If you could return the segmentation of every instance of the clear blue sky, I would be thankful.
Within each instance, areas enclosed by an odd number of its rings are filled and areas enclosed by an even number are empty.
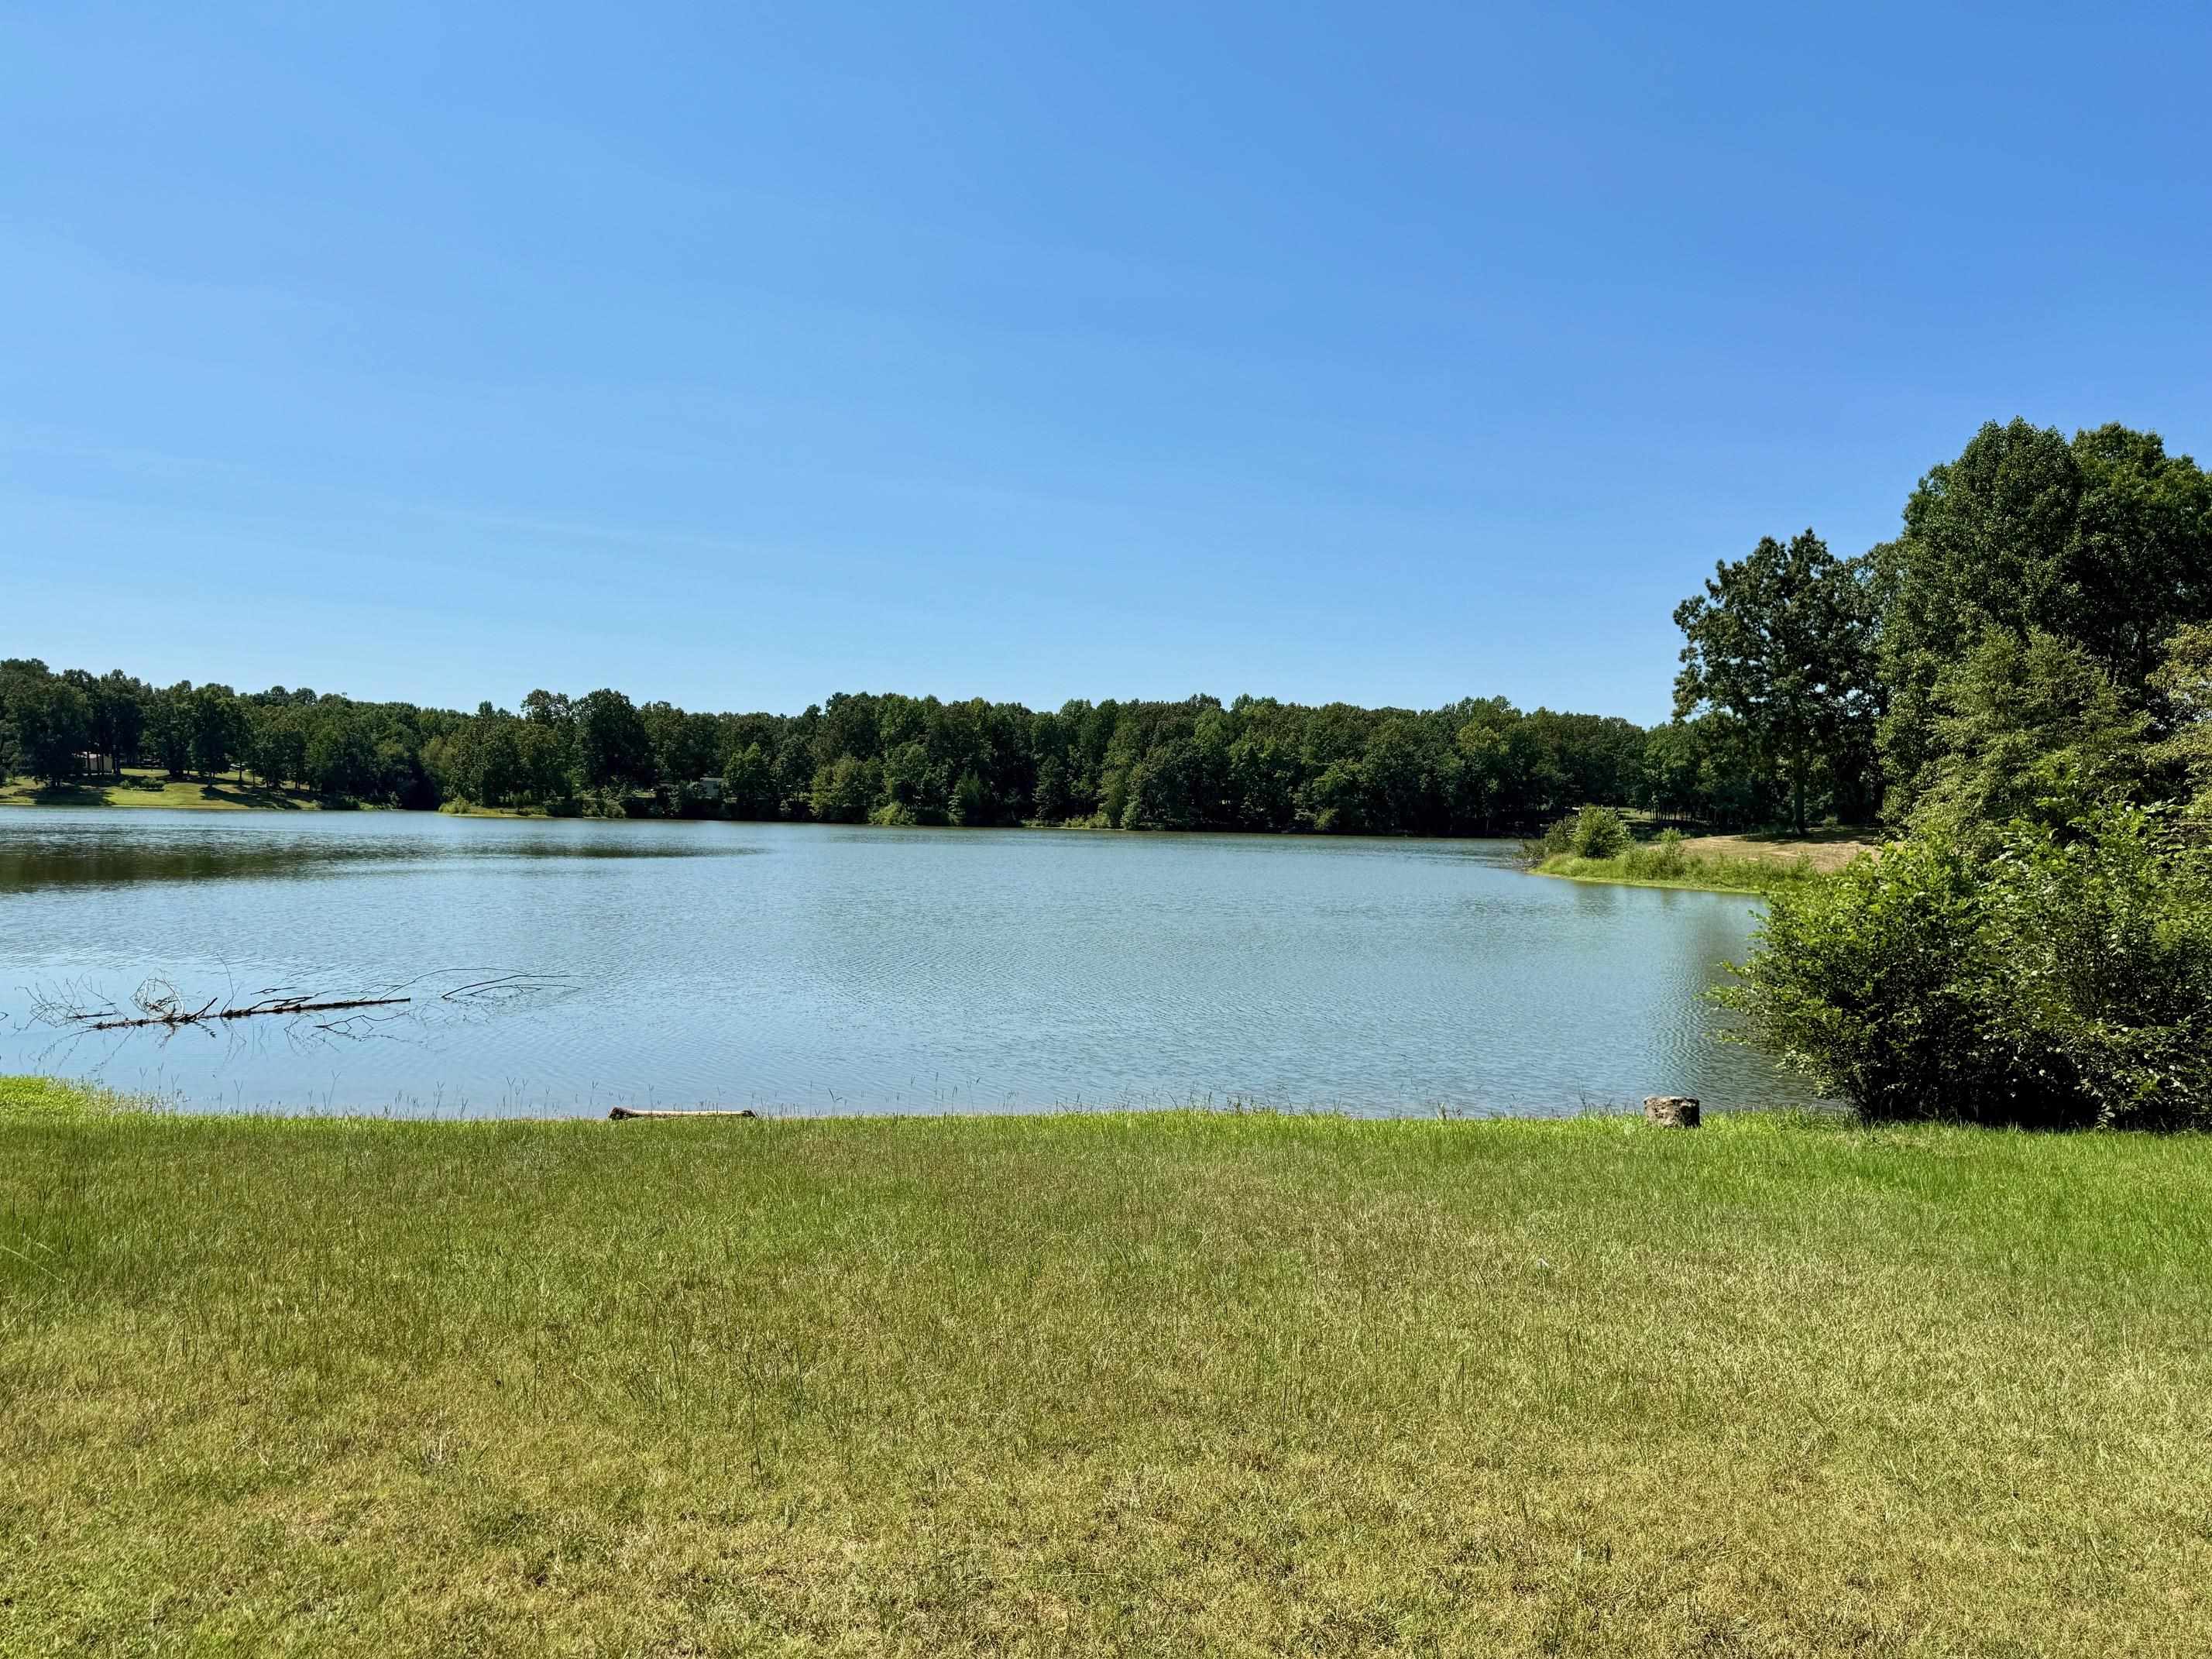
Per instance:
[[[1911,482],[1990,417],[2155,427],[2179,450],[2212,451],[2212,10],[2202,6],[1087,5],[234,6],[24,4],[0,20],[0,651],[76,665],[459,704],[606,684],[694,707],[794,709],[842,688],[1012,698],[1254,693],[1426,706],[1466,694],[1662,718],[1677,646],[1669,612],[1718,558],[1811,523],[1844,552],[1887,536]]]

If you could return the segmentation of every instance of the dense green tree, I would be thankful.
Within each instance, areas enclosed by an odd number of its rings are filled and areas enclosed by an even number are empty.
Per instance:
[[[679,791],[685,786],[714,775],[723,752],[722,734],[713,715],[687,713],[663,701],[647,704],[637,711],[647,737],[654,779],[663,791]]]
[[[189,731],[188,745],[191,769],[204,778],[211,778],[230,769],[234,760],[244,759],[247,736],[246,716],[230,687],[217,684],[201,684],[191,693],[185,714]]]
[[[1975,827],[2024,820],[2059,830],[2135,793],[2144,775],[2148,716],[2121,696],[2110,673],[2078,643],[2033,629],[2024,640],[2005,628],[1990,628],[1972,653],[1939,675],[1935,693],[1936,757],[1917,801],[1913,823],[1965,836]]]
[[[304,713],[287,702],[248,706],[248,738],[246,753],[248,765],[265,783],[275,785],[306,781],[307,735]]]
[[[349,711],[331,714],[315,724],[307,744],[306,763],[308,783],[319,793],[354,800],[376,794],[380,781],[376,744],[365,722]]]
[[[92,711],[85,692],[61,678],[44,674],[20,676],[8,689],[8,713],[21,765],[33,776],[49,783],[60,783],[77,775],[82,769],[77,757],[91,742]]]
[[[884,754],[882,772],[882,799],[876,817],[882,823],[940,824],[949,821],[951,790],[947,787],[943,764],[933,759],[926,742],[912,737]]]
[[[142,683],[118,670],[97,678],[83,670],[69,670],[62,678],[85,695],[89,717],[87,745],[92,751],[106,757],[118,767],[137,756],[143,726],[145,702],[150,691]]]
[[[580,781],[584,787],[593,790],[616,790],[651,787],[654,780],[653,751],[646,723],[627,696],[609,688],[591,691],[574,705],[574,720]]]
[[[811,793],[811,814],[815,820],[827,823],[857,823],[867,821],[880,797],[881,769],[879,763],[847,754],[824,763],[817,774]]]
[[[2212,818],[2212,625],[2198,624],[2179,629],[2169,642],[2166,657],[2151,679],[2152,687],[2162,700],[2166,733],[2150,752],[2154,763],[2177,769],[2181,774],[2181,790],[2193,814]]]
[[[1707,707],[1726,710],[1739,721],[1758,752],[1788,785],[1793,823],[1801,834],[1807,826],[1808,791],[1825,762],[1847,744],[1851,732],[1871,730],[1879,706],[1863,568],[1836,558],[1809,528],[1785,544],[1764,537],[1744,561],[1719,563],[1703,595],[1686,599],[1674,612],[1686,638],[1675,691],[1675,715],[1684,719]]]
[[[772,819],[778,816],[780,802],[774,766],[761,742],[756,739],[732,751],[723,762],[725,808],[729,817],[747,820]]]
[[[1073,799],[1065,763],[1058,756],[1048,756],[1039,763],[1031,804],[1036,820],[1051,824],[1064,822],[1072,815]]]
[[[191,683],[185,680],[155,693],[147,700],[145,726],[142,741],[149,747],[170,779],[181,779],[191,766],[194,729]]]
[[[1879,650],[1889,700],[1880,742],[1894,816],[1906,815],[1942,773],[1946,714],[1937,690],[1945,672],[1996,626],[2025,640],[2032,629],[2073,643],[2109,675],[2122,700],[2140,706],[2166,642],[2180,625],[2212,619],[2212,483],[2188,457],[2168,457],[2157,436],[2112,425],[2065,437],[2020,421],[1984,426],[1956,459],[1929,470],[1906,504],[1903,535],[1876,551],[1882,603]]]

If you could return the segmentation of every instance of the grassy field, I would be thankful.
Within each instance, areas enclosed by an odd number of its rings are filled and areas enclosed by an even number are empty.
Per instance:
[[[0,781],[0,805],[142,807],[202,810],[315,810],[324,804],[319,797],[298,788],[277,788],[234,780],[170,780],[158,769],[125,768],[118,779],[109,781],[90,779],[51,787],[21,776]]]
[[[1725,1119],[1690,1134],[1613,1120],[1492,1124],[1181,1115],[779,1122],[427,1124],[112,1115],[64,1088],[0,1084],[0,1646],[8,1653],[398,1653],[2203,1655],[2212,1614],[2212,1140],[1856,1129],[1843,1121]]]

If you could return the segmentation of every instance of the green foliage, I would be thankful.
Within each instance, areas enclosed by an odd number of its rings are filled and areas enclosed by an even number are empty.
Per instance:
[[[58,784],[76,775],[80,769],[77,755],[89,744],[93,714],[88,697],[77,686],[48,673],[43,663],[25,659],[0,665],[0,709],[12,730],[13,746],[19,751],[20,762],[33,775],[49,784]]]
[[[2212,624],[2198,624],[2179,629],[2169,644],[2166,659],[2152,678],[2152,687],[2166,704],[2166,734],[2150,751],[2154,763],[2179,770],[2193,814],[2212,818]]]
[[[1583,807],[1578,812],[1552,821],[1540,838],[1522,844],[1531,862],[1562,855],[1587,860],[1601,860],[1613,857],[1631,846],[1632,836],[1619,811],[1594,805]]]
[[[1826,878],[1810,858],[1688,852],[1678,833],[1670,831],[1650,843],[1632,844],[1608,858],[1583,858],[1565,850],[1538,856],[1531,861],[1540,873],[1586,881],[1763,894],[1797,888]]]
[[[1764,537],[1745,560],[1717,565],[1704,595],[1684,601],[1674,617],[1686,637],[1674,695],[1678,719],[1710,707],[1732,714],[1765,767],[1786,786],[1797,831],[1806,829],[1808,796],[1816,775],[1825,768],[1838,794],[1854,800],[1863,798],[1880,697],[1874,671],[1869,569],[1863,561],[1838,561],[1809,528],[1784,544]]]
[[[2024,820],[2057,829],[2136,793],[2145,770],[2148,715],[2123,698],[2110,675],[2081,646],[2037,629],[2023,638],[2005,629],[1990,629],[1970,654],[1943,670],[1935,684],[1935,757],[1926,769],[1912,823],[1961,835],[1978,827]]]
[[[210,778],[230,769],[234,759],[241,758],[248,739],[245,717],[232,690],[227,685],[203,684],[191,692],[188,714],[190,756],[193,770],[204,778]]]
[[[578,783],[584,789],[597,792],[650,787],[654,778],[653,743],[645,721],[627,696],[609,688],[591,692],[575,704],[574,720]]]
[[[328,795],[357,799],[373,793],[377,776],[377,753],[373,736],[365,723],[349,719],[336,719],[319,723],[306,746],[307,781],[315,789]]]
[[[1567,850],[1580,858],[1601,859],[1613,856],[1628,847],[1631,838],[1626,823],[1618,811],[1604,806],[1584,806],[1573,820],[1567,838]]]
[[[773,763],[759,741],[752,739],[738,747],[734,743],[725,760],[723,769],[725,811],[730,817],[749,820],[772,819],[777,816],[778,801]]]
[[[149,752],[172,779],[181,779],[189,771],[191,759],[192,725],[191,715],[191,697],[193,688],[187,681],[151,694],[147,702],[143,738]]]
[[[876,802],[881,785],[881,769],[878,763],[843,754],[818,770],[810,797],[811,814],[817,822],[857,823],[866,822]]]
[[[247,767],[269,785],[302,784],[331,799],[428,808],[457,799],[495,808],[633,812],[719,811],[727,817],[921,824],[1108,823],[1129,828],[1448,835],[1498,834],[1589,801],[1638,805],[1647,795],[1644,732],[1627,721],[1472,699],[1427,711],[1286,705],[1270,699],[1193,697],[1179,702],[1073,702],[1046,713],[1009,703],[842,693],[799,715],[697,713],[601,690],[581,698],[534,689],[514,714],[483,702],[472,715],[276,688],[252,695],[187,682],[158,691],[117,673],[98,680],[72,670],[65,682],[93,700],[92,743],[118,761],[157,760],[175,778]],[[42,663],[15,665],[42,686],[53,678]]]
[[[2039,631],[2069,643],[2108,676],[2127,708],[2143,707],[2148,678],[2177,627],[2212,619],[2212,481],[2187,457],[2167,457],[2159,437],[2111,425],[2073,437],[2017,421],[1983,428],[1956,460],[1931,469],[1905,505],[1904,535],[1875,552],[1882,602],[1879,649],[1889,702],[1880,739],[1895,817],[1910,816],[1924,793],[1941,786],[1954,734],[1944,723],[1953,716],[1939,689],[1948,671],[1995,627],[2024,639]]]
[[[2057,1127],[2212,1125],[2212,849],[2165,833],[2159,821],[2138,809],[2113,807],[2067,833],[2027,823],[2007,827],[1990,850],[1933,830],[1850,866],[1835,878],[1775,897],[1752,957],[1723,999],[1743,1017],[1748,1035],[1873,1118],[1949,1118]]]

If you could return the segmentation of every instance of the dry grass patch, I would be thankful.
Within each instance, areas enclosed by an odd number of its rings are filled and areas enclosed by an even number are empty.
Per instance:
[[[1803,836],[1773,832],[1741,835],[1712,835],[1686,837],[1680,844],[1685,854],[1692,858],[1753,859],[1785,863],[1802,860],[1822,874],[1841,868],[1863,852],[1880,851],[1881,839],[1877,832],[1862,829],[1832,827],[1812,830]]]

